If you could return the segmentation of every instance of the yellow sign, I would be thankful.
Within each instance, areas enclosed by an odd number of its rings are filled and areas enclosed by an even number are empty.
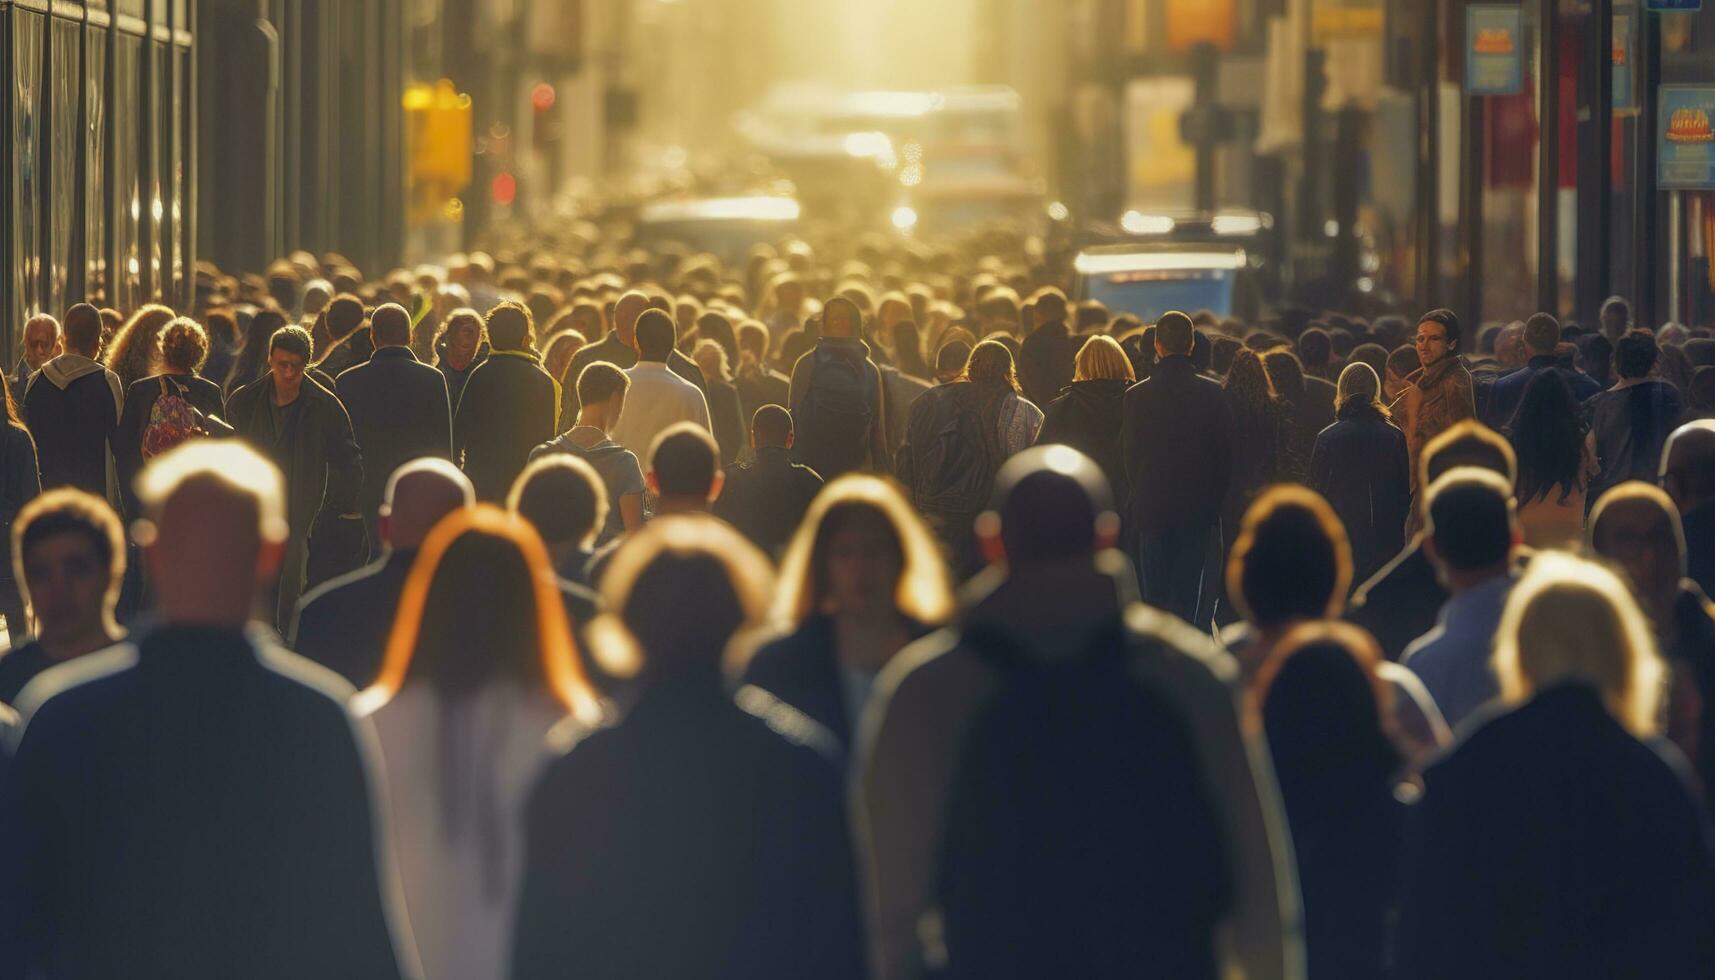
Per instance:
[[[1381,38],[1385,25],[1384,10],[1380,4],[1368,2],[1334,2],[1330,0],[1322,0],[1315,4],[1312,13],[1312,29],[1313,41],[1319,44],[1333,38]]]

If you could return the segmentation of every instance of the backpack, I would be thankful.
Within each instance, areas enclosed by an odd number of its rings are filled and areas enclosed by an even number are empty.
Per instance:
[[[912,455],[911,482],[912,501],[925,515],[974,517],[990,504],[994,478],[1003,459],[994,423],[983,416],[980,391],[973,384],[957,384],[945,388],[931,409],[919,416],[909,435]]]
[[[187,391],[180,383],[161,376],[158,380],[162,391],[151,407],[147,423],[142,433],[141,452],[143,460],[149,460],[192,438],[207,436],[209,432],[205,416],[192,405]]]
[[[871,403],[869,365],[865,358],[819,345],[811,355],[811,380],[796,417],[795,461],[808,465],[826,480],[862,467],[869,449],[870,431],[874,413]]]
[[[976,713],[964,737],[949,793],[936,878],[943,949],[925,951],[930,962],[944,957],[948,977],[1159,977],[1216,978],[1214,932],[1230,901],[1231,870],[1219,812],[1209,803],[1193,733],[1169,698],[1134,677],[1128,665],[1141,644],[1116,617],[1078,655],[1046,662],[1026,655],[1004,634],[992,629],[966,629],[962,642],[999,673],[999,689]]]

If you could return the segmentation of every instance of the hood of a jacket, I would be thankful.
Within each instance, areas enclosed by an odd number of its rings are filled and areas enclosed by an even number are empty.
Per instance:
[[[817,350],[832,352],[854,362],[859,362],[869,359],[870,349],[866,342],[858,338],[832,337],[823,337],[817,341]]]
[[[1063,389],[1060,400],[1066,408],[1081,411],[1111,413],[1122,399],[1129,382],[1122,379],[1097,379],[1075,382]]]
[[[546,443],[536,451],[532,453],[533,457],[539,454],[556,452],[573,454],[590,461],[627,451],[623,446],[608,439],[587,448],[578,445],[571,437],[571,429]]]
[[[100,363],[78,354],[68,353],[54,358],[42,366],[40,374],[63,391],[73,382],[87,375],[101,373],[104,369]]]

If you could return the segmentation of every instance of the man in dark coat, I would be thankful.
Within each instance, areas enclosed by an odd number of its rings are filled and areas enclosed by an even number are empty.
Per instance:
[[[1630,480],[1655,481],[1664,443],[1684,416],[1684,399],[1673,383],[1651,376],[1661,351],[1652,332],[1635,329],[1618,338],[1613,359],[1619,381],[1611,390],[1595,395],[1588,403],[1597,460],[1601,470],[1588,489],[1588,498],[1595,501],[1605,490]]]
[[[1557,370],[1565,377],[1578,401],[1582,403],[1602,391],[1601,384],[1583,373],[1562,367],[1555,353],[1561,342],[1561,325],[1551,314],[1539,312],[1531,316],[1524,324],[1523,340],[1530,357],[1525,366],[1497,378],[1489,387],[1483,422],[1499,430],[1509,423],[1530,381],[1539,373],[1546,370]]]
[[[979,524],[992,566],[973,581],[960,622],[898,653],[878,679],[857,748],[854,811],[867,881],[872,976],[889,980],[922,977],[940,952],[952,977],[1123,976],[1129,971],[1180,978],[1297,977],[1303,971],[1287,836],[1268,767],[1254,765],[1235,703],[1236,664],[1185,624],[1137,603],[1127,560],[1113,550],[1112,498],[1097,465],[1073,449],[1032,447],[1006,462],[996,480],[997,507]],[[919,929],[931,918],[942,926],[932,938]]]
[[[12,736],[13,762],[0,802],[0,976],[292,979],[311,977],[396,978],[417,973],[408,926],[391,898],[399,891],[371,797],[375,772],[364,724],[345,706],[354,691],[332,674],[280,648],[248,622],[257,592],[278,568],[286,550],[281,476],[263,457],[235,440],[197,440],[166,453],[145,477],[145,555],[158,598],[159,623],[143,637],[67,663],[38,676],[20,699],[21,729]]]
[[[1121,442],[1130,499],[1123,513],[1130,553],[1137,566],[1145,601],[1195,624],[1206,624],[1219,590],[1217,573],[1221,507],[1231,478],[1233,429],[1230,412],[1220,384],[1198,374],[1189,357],[1195,336],[1191,320],[1181,312],[1162,315],[1155,329],[1156,362],[1150,378],[1130,388],[1124,397]]]
[[[289,624],[306,581],[311,538],[321,520],[361,522],[358,500],[363,477],[362,459],[346,411],[335,394],[305,374],[311,343],[308,332],[292,325],[277,330],[270,339],[269,373],[233,392],[228,401],[229,420],[238,434],[270,458],[284,472],[289,532],[286,554],[272,604],[273,622],[282,629]]]
[[[793,423],[790,413],[780,406],[768,405],[757,410],[752,418],[751,441],[756,457],[747,463],[728,466],[721,496],[715,501],[714,514],[731,524],[766,554],[778,559],[824,482],[813,469],[791,461],[790,452],[794,438]]]
[[[1073,381],[1076,356],[1083,339],[1070,333],[1067,324],[1067,299],[1058,289],[1050,287],[1037,292],[1033,309],[1035,328],[1021,343],[1018,367],[1018,379],[1025,396],[1039,406],[1045,406]]]
[[[887,400],[880,373],[864,340],[862,313],[850,299],[836,295],[824,305],[821,328],[815,347],[798,359],[791,372],[789,403],[797,432],[792,459],[815,470],[828,481],[855,469],[886,473],[893,468],[887,445]]]
[[[400,305],[390,303],[380,306],[371,317],[371,330],[377,349],[368,361],[346,370],[336,378],[336,392],[349,414],[357,443],[364,457],[367,473],[360,500],[372,552],[380,550],[376,522],[386,480],[404,463],[422,457],[452,458],[451,414],[444,374],[418,361],[410,348],[410,317]]]
[[[68,310],[65,320],[64,353],[48,361],[31,378],[20,400],[23,416],[36,442],[43,489],[69,485],[114,502],[109,480],[111,444],[121,414],[124,398],[118,377],[96,361],[101,346],[102,322],[98,310],[87,304],[77,304]]]
[[[436,523],[452,511],[475,504],[474,492],[467,477],[444,459],[428,458],[407,463],[393,472],[386,483],[378,522],[383,549],[380,558],[364,567],[324,583],[302,596],[288,638],[291,647],[298,653],[338,673],[360,690],[378,679],[400,594],[419,548]]]
[[[508,301],[490,312],[487,327],[491,348],[490,357],[471,373],[454,415],[454,458],[470,477],[480,500],[502,504],[512,483],[527,463],[531,450],[556,435],[561,394],[558,383],[540,366],[540,358],[532,348],[533,324],[528,308]]]
[[[658,308],[672,316],[672,306],[663,302],[654,302],[641,291],[630,291],[621,296],[615,305],[613,315],[614,328],[601,341],[587,345],[575,355],[566,370],[565,378],[570,379],[573,388],[583,369],[593,362],[606,361],[622,369],[634,367],[639,359],[634,339],[637,318],[647,309]],[[669,371],[695,385],[707,395],[708,388],[705,377],[696,363],[676,348],[669,352],[666,362]],[[566,395],[566,411],[575,414],[581,407],[575,390]]]

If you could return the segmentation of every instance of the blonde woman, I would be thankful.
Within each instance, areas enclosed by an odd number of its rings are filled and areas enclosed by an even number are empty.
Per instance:
[[[930,532],[890,482],[868,475],[847,475],[828,485],[814,501],[783,559],[774,613],[777,621],[790,632],[760,648],[749,663],[745,680],[809,715],[849,745],[876,676],[902,647],[941,624],[952,611],[952,597],[946,568]]]
[[[1397,962],[1402,980],[1471,976],[1548,977],[1706,977],[1715,957],[1715,876],[1700,808],[1684,779],[1685,761],[1657,738],[1664,672],[1649,627],[1621,580],[1605,567],[1566,555],[1539,552],[1512,593],[1499,629],[1494,660],[1506,711],[1469,730],[1450,756],[1427,770],[1407,858]]]
[[[1084,342],[1076,357],[1073,383],[1044,407],[1045,416],[1036,444],[1063,444],[1079,450],[1097,462],[1109,481],[1117,501],[1125,501],[1127,495],[1120,437],[1121,409],[1125,390],[1136,381],[1132,364],[1117,341],[1107,336],[1094,336]]]

